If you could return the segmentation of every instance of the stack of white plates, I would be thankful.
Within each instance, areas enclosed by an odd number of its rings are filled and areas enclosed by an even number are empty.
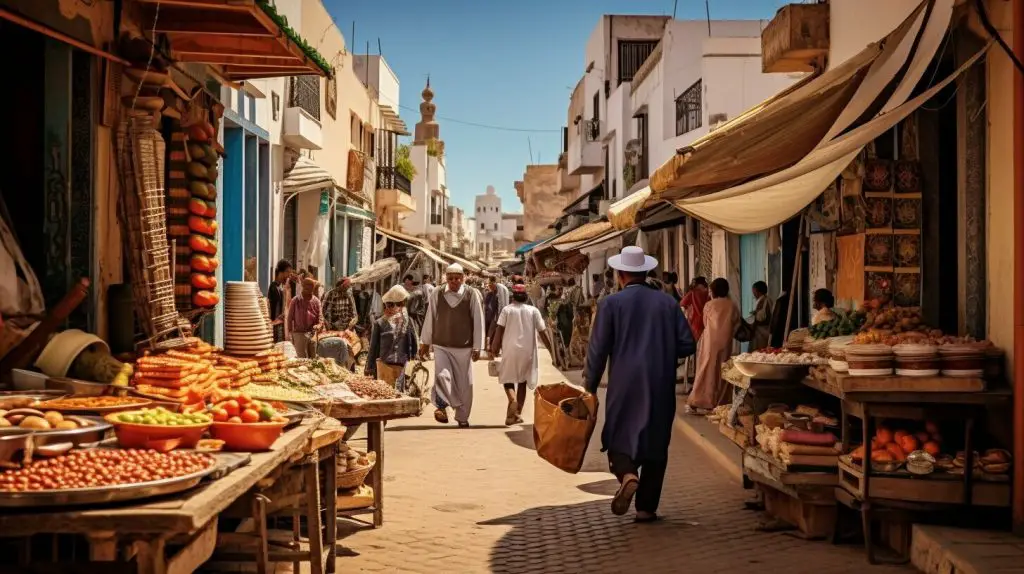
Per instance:
[[[270,349],[273,345],[273,334],[263,308],[259,286],[257,282],[227,282],[225,286],[224,318],[225,332],[225,352],[235,355],[252,355]]]

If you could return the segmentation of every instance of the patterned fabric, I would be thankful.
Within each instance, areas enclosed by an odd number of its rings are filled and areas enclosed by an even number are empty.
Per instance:
[[[301,295],[297,295],[292,300],[289,307],[288,316],[290,331],[294,333],[308,333],[319,323],[322,317],[320,300],[315,296],[307,300]]]
[[[354,298],[350,289],[342,291],[341,289],[337,288],[329,292],[326,297],[323,304],[323,311],[325,323],[329,329],[345,330],[349,328],[353,320],[357,318],[357,312]]]

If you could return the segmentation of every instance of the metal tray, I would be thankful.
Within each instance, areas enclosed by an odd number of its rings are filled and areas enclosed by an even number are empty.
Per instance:
[[[103,407],[97,407],[89,408],[85,407],[75,408],[57,408],[42,406],[31,407],[40,410],[53,410],[62,413],[75,415],[90,414],[95,414],[102,415],[150,407],[154,406],[154,401],[140,397],[124,397],[127,398],[136,398],[139,402],[132,404],[118,405]],[[65,395],[65,399],[71,396]]]
[[[202,471],[188,475],[169,479],[108,487],[22,492],[0,492],[0,508],[18,508],[89,505],[131,501],[178,493],[194,488],[205,478],[218,469],[219,462],[214,457],[214,463]]]
[[[63,391],[51,391],[42,390],[38,391],[4,391],[0,392],[0,407],[6,410],[10,410],[3,406],[4,401],[14,399],[31,399],[37,401],[53,399],[64,397],[68,394]]]
[[[107,430],[111,429],[112,425],[99,416],[80,416],[94,423],[92,426],[64,430],[58,429],[43,430],[29,429],[17,427],[0,427],[0,437],[28,435],[34,435],[37,439],[36,444],[49,444],[55,442],[72,442],[76,444],[100,441]],[[46,443],[38,440],[46,438]],[[48,440],[54,438],[58,440]]]

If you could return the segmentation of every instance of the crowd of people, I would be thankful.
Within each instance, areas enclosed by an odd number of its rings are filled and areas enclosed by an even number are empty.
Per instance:
[[[448,424],[450,413],[459,427],[468,427],[473,401],[473,364],[489,353],[496,362],[498,382],[505,388],[509,402],[505,425],[520,423],[527,391],[538,383],[538,338],[550,347],[544,319],[528,295],[523,277],[513,276],[508,283],[498,277],[468,277],[461,265],[452,263],[446,270],[443,284],[436,288],[430,275],[408,275],[380,296],[372,283],[355,288],[349,278],[342,278],[327,293],[306,269],[296,273],[289,261],[281,260],[276,267],[274,280],[268,290],[269,309],[276,342],[290,340],[298,357],[330,356],[355,370],[357,366],[346,339],[335,335],[348,330],[366,338],[367,356],[362,372],[395,385],[398,391],[406,391],[406,367],[412,360],[434,358],[435,370],[430,398],[435,408],[434,417],[439,423]],[[285,300],[288,292],[297,293],[289,300]]]
[[[573,331],[574,314],[588,304],[597,307],[586,348],[583,375],[585,389],[595,393],[607,374],[606,414],[601,443],[620,486],[612,502],[612,512],[626,514],[636,498],[636,522],[656,521],[675,409],[676,374],[682,361],[695,356],[695,378],[685,406],[687,414],[705,414],[726,399],[720,366],[731,357],[736,341],[744,342],[751,351],[782,345],[789,299],[787,292],[772,301],[764,280],[751,284],[753,303],[745,317],[731,297],[727,279],[697,277],[680,289],[676,273],[657,274],[658,261],[632,245],[609,259],[607,272],[591,276],[594,287],[588,300],[574,278],[530,293],[523,277],[470,277],[458,263],[447,266],[442,283],[435,287],[431,277],[408,275],[381,296],[369,284],[354,290],[349,278],[342,278],[327,294],[305,269],[296,274],[287,260],[279,262],[268,295],[275,339],[281,341],[287,332],[299,356],[323,354],[318,333],[353,330],[368,334],[368,354],[363,373],[391,383],[404,392],[407,363],[433,357],[435,366],[430,397],[437,423],[468,427],[473,405],[473,364],[489,354],[497,381],[505,390],[508,403],[505,425],[521,424],[527,393],[539,383],[539,341],[555,354],[546,318],[555,300],[559,303],[553,317],[557,335],[568,348]],[[814,292],[815,323],[831,318],[835,298],[825,289]],[[288,282],[296,294],[289,302],[284,299]]]

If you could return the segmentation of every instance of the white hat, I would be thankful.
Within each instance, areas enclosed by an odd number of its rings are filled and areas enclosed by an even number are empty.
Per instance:
[[[464,275],[464,270],[462,266],[458,263],[453,263],[448,266],[445,273],[448,274],[457,274]]]
[[[401,285],[395,285],[388,290],[382,298],[382,303],[399,303],[409,299],[409,292]]]
[[[658,263],[657,259],[645,254],[642,248],[635,246],[627,246],[622,248],[620,254],[610,257],[607,264],[614,269],[621,271],[632,272],[647,272],[657,267]]]

